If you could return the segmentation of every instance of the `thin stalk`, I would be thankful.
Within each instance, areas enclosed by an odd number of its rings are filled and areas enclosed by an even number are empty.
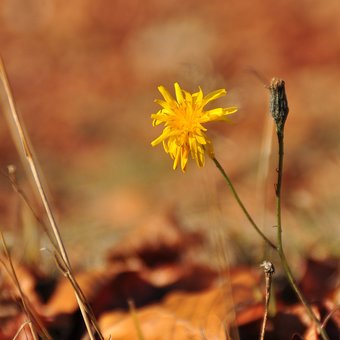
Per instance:
[[[133,300],[129,299],[128,302],[128,304],[131,316],[136,330],[138,339],[141,340],[145,340],[138,318],[135,306]]]
[[[34,209],[25,193],[19,186],[16,179],[16,169],[14,165],[10,165],[6,168],[8,169],[8,174],[3,171],[0,172],[10,181],[10,182],[15,193],[17,193],[24,203],[29,209],[36,220],[48,237],[48,238],[52,244],[53,248],[57,251],[58,250],[58,246],[55,241],[50,231],[45,223],[42,218],[40,218],[38,214]]]
[[[277,248],[275,244],[267,238],[254,221],[247,209],[245,207],[239,196],[236,191],[230,179],[221,165],[215,157],[211,157],[218,169],[219,170],[226,181],[233,195],[241,209],[249,221],[256,231],[268,245],[272,248],[276,250]]]
[[[286,258],[283,247],[282,234],[281,206],[281,193],[282,181],[283,169],[284,147],[284,128],[277,130],[278,141],[279,149],[279,155],[277,172],[278,174],[277,178],[276,191],[276,205],[277,227],[277,244],[278,242],[277,250],[285,273],[291,286],[306,309],[307,313],[311,319],[317,327],[323,340],[329,340],[328,336],[325,330],[322,326],[319,320],[313,311],[311,307],[300,290],[294,278],[291,270]]]
[[[30,309],[27,304],[26,299],[26,297],[23,292],[13,264],[12,259],[3,235],[1,231],[0,232],[0,236],[5,255],[9,264],[10,268],[6,268],[8,267],[4,265],[9,275],[13,281],[15,285],[18,290],[22,305],[27,317],[29,318],[29,322],[28,320],[27,323],[30,329],[32,336],[34,340],[38,340],[38,335],[31,321],[31,316]],[[48,336],[46,332],[44,335],[47,335],[48,339],[52,339]]]
[[[263,320],[261,330],[260,336],[260,340],[264,340],[265,335],[265,331],[267,322],[269,305],[271,294],[271,289],[272,277],[275,271],[275,269],[272,263],[268,261],[264,261],[260,266],[264,268],[265,280],[265,285],[266,289],[265,296],[265,307]]]
[[[51,228],[56,240],[60,254],[71,276],[73,276],[69,259],[65,248],[57,225],[49,202],[41,181],[37,165],[33,158],[33,154],[29,145],[29,141],[25,134],[24,129],[15,108],[14,102],[5,70],[1,58],[0,60],[0,78],[2,82],[5,93],[7,97],[9,108],[9,114],[7,118],[13,122],[16,132],[19,137],[25,156],[27,162],[43,205],[49,220]],[[81,298],[81,296],[77,290],[75,290],[75,295],[88,333],[91,340],[95,340],[95,336],[92,331],[91,322],[85,305]],[[103,336],[99,333],[100,338],[103,339]],[[96,323],[93,319],[92,323]]]
[[[19,328],[14,336],[12,340],[17,340],[19,338],[20,334],[28,324],[29,327],[31,331],[32,327],[32,323],[29,321],[25,321]],[[25,336],[27,340],[28,337],[25,332]],[[35,340],[35,338],[33,339]],[[38,338],[36,339],[38,340]]]
[[[20,197],[26,205],[28,207],[38,223],[40,224],[44,231],[47,235],[54,249],[56,262],[58,267],[65,277],[69,280],[73,287],[77,292],[82,301],[86,308],[87,313],[92,321],[92,325],[97,333],[100,334],[99,326],[98,325],[94,314],[90,305],[87,303],[86,298],[77,282],[69,271],[65,263],[61,257],[60,252],[57,245],[55,240],[45,223],[38,215],[33,208],[28,199],[25,193],[18,185],[15,175],[15,167],[12,165],[8,167],[8,174],[4,173],[2,174],[8,178],[11,183],[14,190]]]

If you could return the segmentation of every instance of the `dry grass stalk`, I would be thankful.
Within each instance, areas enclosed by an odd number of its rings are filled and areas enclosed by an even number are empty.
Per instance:
[[[265,331],[267,323],[268,313],[269,304],[270,300],[271,292],[272,274],[273,275],[275,271],[274,267],[272,263],[268,261],[264,261],[260,266],[263,267],[265,276],[265,284],[266,288],[265,295],[265,308],[263,320],[262,327],[261,326],[260,340],[263,340],[265,335]]]
[[[129,299],[128,301],[129,311],[130,309],[130,314],[133,320],[135,329],[136,329],[138,339],[141,340],[145,340],[141,327],[136,310],[133,300]]]
[[[30,329],[31,333],[34,340],[39,340],[38,334],[45,339],[52,339],[45,328],[37,315],[31,305],[29,301],[23,292],[16,273],[9,251],[3,235],[0,230],[0,234],[3,250],[4,256],[7,261],[6,262],[1,259],[0,260],[5,269],[13,284],[17,289],[21,302],[22,308],[27,316],[28,321],[22,324],[17,333],[16,337],[24,329],[27,324]]]
[[[7,101],[7,106],[4,110],[5,116],[11,129],[12,136],[20,155],[24,154],[23,162],[26,168],[28,167],[33,178],[34,183],[48,218],[58,248],[58,252],[65,268],[66,268],[67,277],[72,279],[70,281],[73,286],[76,298],[86,326],[89,335],[91,340],[95,340],[95,335],[92,329],[94,327],[99,337],[103,340],[103,337],[100,332],[95,319],[90,311],[89,305],[84,298],[79,286],[77,285],[73,275],[69,259],[57,225],[45,190],[43,186],[40,173],[38,169],[38,163],[34,158],[31,146],[23,125],[15,108],[14,102],[5,70],[2,60],[0,58],[0,78],[2,86],[1,93],[4,101]]]

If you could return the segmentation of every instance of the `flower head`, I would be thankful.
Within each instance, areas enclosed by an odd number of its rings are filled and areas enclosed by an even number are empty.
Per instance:
[[[202,125],[210,121],[227,120],[227,116],[237,111],[237,107],[221,108],[217,108],[208,110],[204,110],[205,105],[212,101],[226,95],[226,89],[219,89],[204,96],[200,86],[198,92],[192,94],[182,89],[178,83],[174,84],[176,99],[172,97],[165,87],[159,85],[158,89],[164,99],[157,99],[154,101],[162,107],[157,113],[151,115],[154,126],[164,123],[164,128],[162,133],[159,137],[152,141],[151,145],[155,146],[162,142],[165,151],[174,160],[173,165],[174,170],[180,164],[182,171],[185,172],[189,155],[194,159],[199,167],[204,166],[205,160],[205,151],[212,157],[214,156],[213,147],[212,143],[206,134],[207,129]]]
[[[270,94],[270,110],[274,119],[275,123],[276,123],[277,131],[282,132],[288,115],[289,110],[288,105],[285,89],[285,82],[282,80],[277,78],[273,78],[269,86]]]

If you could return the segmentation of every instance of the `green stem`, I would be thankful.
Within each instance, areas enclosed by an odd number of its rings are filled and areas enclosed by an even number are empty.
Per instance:
[[[329,340],[328,336],[325,330],[311,308],[309,304],[298,287],[296,283],[289,265],[286,258],[283,247],[282,234],[281,209],[281,195],[282,179],[283,169],[284,147],[284,132],[283,128],[277,131],[278,141],[279,147],[278,172],[276,188],[276,204],[277,226],[277,240],[278,244],[277,249],[284,271],[288,279],[291,286],[304,306],[305,306],[307,312],[312,321],[316,324],[323,340]]]
[[[314,313],[296,283],[289,265],[286,258],[283,248],[282,235],[281,210],[281,189],[282,185],[283,163],[284,148],[283,137],[283,131],[277,132],[279,144],[278,176],[276,188],[276,202],[277,224],[277,235],[278,247],[273,242],[269,240],[259,228],[254,221],[238,195],[230,179],[221,165],[214,156],[212,159],[226,181],[234,197],[247,218],[256,231],[269,246],[278,252],[284,271],[291,286],[305,307],[308,314],[311,319],[317,326],[323,340],[329,340],[327,333]]]
[[[215,157],[211,157],[218,169],[219,170],[226,181],[234,197],[242,210],[249,221],[256,231],[269,246],[274,249],[277,250],[277,248],[273,242],[269,240],[259,228],[254,221],[245,207],[243,203],[237,193],[231,181],[225,171],[221,165]]]

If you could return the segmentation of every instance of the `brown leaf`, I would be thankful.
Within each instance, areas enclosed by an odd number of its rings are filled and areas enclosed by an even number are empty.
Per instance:
[[[22,265],[12,258],[11,259],[15,273],[13,273],[7,258],[3,258],[1,263],[5,266],[0,269],[6,274],[1,277],[0,298],[0,339],[5,338],[11,339],[15,337],[20,328],[22,328],[17,337],[17,339],[33,339],[27,323],[29,319],[37,334],[45,331],[44,329],[44,321],[41,317],[42,303],[35,289],[37,282],[36,274],[29,268]],[[6,267],[9,271],[2,269]],[[18,281],[18,283],[15,278],[15,275]]]
[[[286,307],[282,308],[282,312],[278,313],[274,319],[273,324],[274,334],[280,339],[286,339],[291,337],[295,334],[300,336],[304,339],[313,340],[318,340],[317,332],[315,324],[313,323],[308,315],[304,306],[300,304],[292,307]],[[316,308],[313,308],[314,313],[318,316],[318,312]]]
[[[36,292],[35,288],[37,283],[36,277],[34,272],[27,267],[19,263],[19,262],[12,258],[13,266],[21,289],[25,296],[29,298],[30,302],[38,308],[41,304],[40,298]],[[12,297],[20,298],[19,291],[17,286],[14,280],[9,277],[7,270],[5,276],[4,274],[2,285],[5,285],[6,287],[11,293]],[[2,259],[8,268],[10,268],[7,259]],[[3,290],[5,287],[2,287]]]
[[[335,280],[339,273],[339,269],[338,260],[323,260],[321,261],[309,258],[306,262],[306,269],[304,274],[300,281],[300,285],[303,292],[307,299],[311,301],[316,301],[321,302],[334,288]]]
[[[199,292],[170,292],[161,303],[151,306],[145,307],[138,309],[136,315],[142,331],[143,335],[146,339],[168,339],[169,337],[177,339],[200,339],[205,338],[209,339],[220,338],[225,338],[225,328],[228,328],[235,320],[235,300],[241,306],[242,300],[246,301],[246,306],[256,303],[257,299],[254,288],[250,283],[258,283],[251,270],[246,269],[242,270],[238,270],[230,276],[230,280],[235,296],[231,294],[229,283],[220,287],[215,287]],[[99,321],[105,337],[112,336],[113,338],[126,339],[139,339],[136,331],[137,327],[131,313],[120,313],[113,311],[102,316]],[[247,316],[248,320],[253,320],[254,314]]]
[[[55,291],[45,307],[44,308],[44,315],[48,317],[53,317],[59,314],[73,314],[78,308],[78,304],[75,297],[74,289],[68,279],[63,278],[57,286]],[[111,280],[114,275],[119,269],[111,267],[111,270],[108,268],[77,274],[75,277],[85,296],[87,297],[88,301],[92,301],[106,284]]]
[[[132,257],[137,257],[144,261],[145,265],[152,266],[170,262],[176,262],[185,256],[187,250],[194,245],[201,241],[201,237],[196,233],[191,233],[181,230],[175,218],[170,215],[161,214],[154,215],[134,230],[108,255],[109,261],[125,260]]]
[[[138,307],[159,299],[167,292],[174,289],[191,290],[198,290],[211,286],[218,275],[204,266],[192,264],[182,264],[176,265],[160,266],[153,268],[148,268],[134,261],[116,265],[111,264],[106,268],[90,272],[80,273],[75,277],[78,283],[87,299],[92,305],[95,312],[98,313],[109,308],[120,308],[127,309],[127,303],[128,299],[133,299]],[[67,279],[63,278],[59,283],[51,298],[44,308],[44,316],[53,317],[62,314],[72,314],[78,310],[78,306],[75,296],[73,288]]]

